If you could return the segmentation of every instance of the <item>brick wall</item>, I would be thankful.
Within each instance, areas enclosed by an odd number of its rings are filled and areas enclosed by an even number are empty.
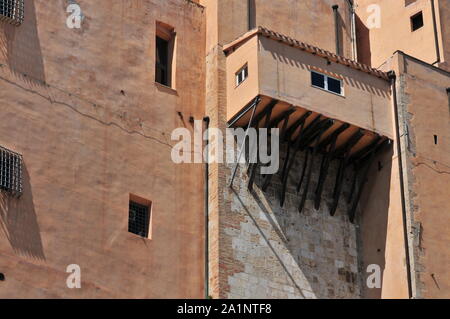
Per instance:
[[[338,210],[334,218],[329,215],[329,206],[337,169],[337,162],[331,165],[324,189],[321,208],[317,212],[313,207],[312,195],[318,179],[320,159],[315,162],[307,200],[304,211],[300,214],[297,209],[303,189],[297,194],[296,187],[303,166],[304,154],[299,154],[290,173],[284,208],[280,207],[279,195],[281,186],[280,176],[275,176],[266,192],[261,191],[262,177],[258,176],[252,194],[247,189],[248,176],[245,169],[239,170],[234,181],[234,191],[227,187],[223,190],[229,209],[221,212],[220,237],[220,255],[219,264],[221,277],[220,296],[230,298],[360,298],[360,283],[361,279],[358,270],[357,245],[357,228],[349,222],[346,213],[347,209],[346,198],[351,185],[347,176]],[[284,151],[281,155],[281,166],[284,161]],[[231,166],[227,174],[230,179]]]

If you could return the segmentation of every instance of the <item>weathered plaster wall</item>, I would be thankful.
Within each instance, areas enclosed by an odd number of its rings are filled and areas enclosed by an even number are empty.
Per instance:
[[[414,273],[414,293],[417,298],[448,298],[450,294],[450,278],[448,274],[448,266],[450,262],[450,252],[448,243],[450,239],[448,230],[450,223],[449,211],[450,167],[450,112],[448,96],[446,90],[450,85],[450,74],[431,67],[405,55],[398,54],[393,57],[398,62],[393,63],[399,75],[397,82],[399,97],[399,110],[404,173],[408,191],[406,200],[409,223],[409,233]],[[435,143],[435,134],[437,139]]]
[[[268,0],[253,0],[255,10],[251,16],[255,26],[262,26],[275,31],[333,52],[336,51],[335,31],[334,16],[332,6],[336,4],[339,5],[339,22],[341,34],[340,42],[343,49],[343,55],[350,58],[352,54],[351,33],[351,16],[347,0],[317,0],[313,1],[281,0],[274,1]],[[223,45],[232,41],[248,31],[248,0],[222,0],[217,4],[213,3],[217,0],[204,0],[200,2],[206,6],[219,6],[220,17],[217,22],[219,26],[218,31],[218,37],[219,43]]]
[[[358,240],[361,257],[361,269],[363,276],[363,281],[366,283],[369,276],[374,274],[373,270],[367,271],[369,265],[378,265],[381,272],[381,287],[369,287],[364,284],[362,294],[363,298],[378,299],[391,299],[408,298],[408,290],[405,243],[404,238],[402,209],[400,191],[400,184],[397,153],[395,146],[389,151],[384,152],[372,166],[369,172],[366,186],[361,198]],[[373,276],[368,280],[373,281]]]
[[[203,165],[176,165],[172,162],[170,134],[174,128],[185,126],[191,130],[189,115],[200,120],[204,115],[205,59],[205,11],[193,2],[182,0],[131,1],[113,0],[92,1],[78,0],[84,15],[82,29],[72,30],[66,27],[66,8],[68,1],[35,1],[25,0],[25,24],[16,28],[2,23],[0,27],[1,50],[0,86],[0,144],[24,155],[24,195],[16,200],[2,195],[0,201],[0,270],[7,279],[0,283],[0,298],[23,297],[81,297],[202,298],[204,294],[204,264]],[[177,32],[177,91],[154,84],[155,20],[171,23]],[[128,201],[131,193],[152,201],[152,239],[143,239],[128,232]],[[81,268],[82,289],[68,289],[66,267],[70,264],[78,264]]]
[[[341,120],[360,127],[392,138],[392,119],[390,111],[391,104],[389,83],[385,80],[363,72],[353,69],[341,64],[333,63],[328,65],[327,60],[306,52],[264,37],[260,37],[259,70],[260,80],[259,78],[260,93],[325,115],[331,118]],[[310,69],[330,75],[343,81],[344,96],[340,96],[312,87]]]
[[[230,298],[359,298],[361,293],[361,276],[358,266],[358,252],[356,236],[356,226],[348,221],[346,198],[351,187],[348,175],[337,212],[334,217],[330,216],[329,209],[337,168],[337,161],[332,163],[325,186],[320,210],[316,211],[313,206],[313,190],[317,184],[320,162],[320,158],[316,158],[306,204],[302,214],[297,209],[303,189],[298,194],[296,189],[303,167],[304,153],[298,153],[295,163],[289,175],[285,206],[281,208],[279,199],[281,186],[280,176],[276,175],[266,193],[261,190],[262,179],[260,174],[252,193],[247,190],[248,177],[240,169],[235,179],[233,190],[227,189],[226,199],[231,205],[231,209],[223,213],[227,223],[223,225],[223,238],[227,245],[224,262],[227,280],[223,295]],[[281,153],[281,163],[284,163],[285,149]]]
[[[432,13],[431,0],[418,0],[405,7],[405,1],[401,0],[396,1],[386,0],[356,0],[358,20],[357,26],[358,40],[358,55],[361,62],[371,65],[377,68],[387,60],[395,51],[399,50],[416,57],[429,63],[435,63],[438,58],[436,50]],[[440,51],[442,59],[444,60],[443,51],[448,50],[449,42],[448,32],[446,32],[449,13],[448,0],[435,1],[437,25],[438,30]],[[411,26],[410,17],[421,11],[423,12],[424,26],[413,32]],[[377,12],[370,8],[374,5],[378,5],[381,25],[377,26],[373,24],[374,18]],[[449,58],[446,52],[445,59]]]

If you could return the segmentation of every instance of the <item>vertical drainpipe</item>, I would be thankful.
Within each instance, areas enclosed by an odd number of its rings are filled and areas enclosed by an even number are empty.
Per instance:
[[[404,182],[401,146],[400,139],[400,128],[398,108],[396,80],[396,75],[394,71],[388,72],[389,79],[391,83],[391,87],[393,96],[393,100],[395,121],[395,130],[397,149],[397,155],[399,168],[400,190],[402,209],[402,214],[403,224],[405,253],[407,273],[408,295],[410,300],[412,297],[412,286],[411,263],[409,248],[409,245],[407,223],[407,218],[405,192],[405,187]]]
[[[209,152],[206,152],[205,166],[204,181],[204,219],[205,227],[204,225],[205,239],[205,263],[204,268],[205,274],[204,283],[205,295],[205,299],[209,299]],[[208,132],[210,121],[210,117],[204,117],[203,120],[205,122],[206,130],[204,131]],[[209,144],[209,135],[208,135],[205,142],[206,146],[210,145]]]
[[[351,18],[351,31],[352,51],[352,59],[357,62],[358,56],[357,52],[356,33],[356,14],[354,0],[347,0],[349,6]]]
[[[339,26],[339,11],[338,13],[339,6],[337,5],[333,5],[332,8],[334,13],[335,31],[336,52],[337,55],[342,55],[341,50],[339,38],[340,37]]]
[[[439,39],[438,35],[437,24],[436,15],[435,4],[434,0],[431,0],[432,17],[433,21],[434,35],[435,40],[435,44],[437,59],[432,65],[434,65],[441,62],[440,55]]]
[[[254,11],[255,10],[254,5],[254,1],[256,0],[247,0],[247,4],[248,24],[248,30],[251,30],[256,27],[255,25],[255,21],[253,21]]]

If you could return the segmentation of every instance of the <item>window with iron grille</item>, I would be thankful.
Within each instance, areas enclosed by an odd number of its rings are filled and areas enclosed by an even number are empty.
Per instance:
[[[22,157],[21,155],[6,149],[0,146],[0,190],[11,194],[15,196],[20,196],[23,190],[22,187]]]
[[[135,234],[148,239],[150,217],[149,206],[144,205],[131,201],[129,203],[129,218],[128,231]]]
[[[24,0],[0,0],[0,20],[1,20],[5,21],[14,25],[19,25],[23,22],[24,18]]]

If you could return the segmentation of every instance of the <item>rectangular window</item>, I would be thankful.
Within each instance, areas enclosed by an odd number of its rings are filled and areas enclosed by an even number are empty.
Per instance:
[[[412,31],[415,31],[423,27],[424,25],[423,15],[422,12],[420,12],[411,17],[411,25]]]
[[[128,231],[135,234],[148,239],[149,232],[150,216],[150,209],[149,205],[144,205],[131,200],[130,199],[129,206],[129,218]]]
[[[0,0],[0,19],[15,25],[19,25],[23,22],[24,16],[24,0]]]
[[[13,152],[2,147],[0,147],[0,189],[9,193],[15,196],[20,196],[23,190],[22,187],[22,169],[23,161],[21,155]]]
[[[339,95],[343,95],[342,81],[338,79],[317,72],[311,71],[311,82],[313,87],[321,88],[322,89]]]
[[[169,87],[174,87],[174,61],[175,39],[175,33],[173,28],[163,23],[157,22],[156,26],[155,63],[155,80],[156,82]]]
[[[246,80],[248,76],[248,65],[246,64],[240,69],[239,70],[235,75],[236,81],[236,86],[238,86]]]

